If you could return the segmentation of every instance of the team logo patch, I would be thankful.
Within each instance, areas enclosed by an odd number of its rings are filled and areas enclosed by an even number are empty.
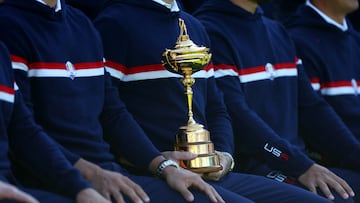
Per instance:
[[[289,155],[283,152],[279,149],[275,147],[269,145],[269,143],[266,143],[264,146],[264,150],[265,150],[275,156],[281,159],[285,159],[283,160],[288,161],[289,159]]]
[[[66,64],[66,68],[69,75],[70,79],[74,80],[76,76],[76,71],[74,65],[69,61],[67,61]]]
[[[354,79],[352,79],[351,82],[352,86],[354,90],[354,94],[357,95],[358,95],[358,85],[356,80]]]
[[[280,171],[272,171],[266,175],[266,177],[277,181],[280,182],[284,182],[290,184],[295,184],[296,180],[294,178],[290,177],[289,177],[285,175]]]
[[[274,80],[274,79],[276,76],[275,68],[274,67],[271,63],[267,63],[265,66],[265,69],[268,75],[270,80]]]

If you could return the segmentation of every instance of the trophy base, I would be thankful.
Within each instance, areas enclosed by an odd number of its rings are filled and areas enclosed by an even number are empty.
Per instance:
[[[214,144],[210,140],[210,136],[209,131],[203,128],[200,124],[195,123],[187,126],[182,126],[176,136],[175,151],[185,151],[190,152],[197,155],[196,159],[188,160],[183,160],[180,165],[184,168],[193,172],[198,173],[207,173],[214,172],[218,171],[222,169],[219,158],[214,149]]]
[[[208,173],[216,172],[221,170],[222,168],[222,166],[214,166],[210,167],[205,167],[199,168],[195,168],[187,169],[195,173],[203,174]]]
[[[222,166],[219,163],[219,159],[218,155],[214,153],[215,154],[201,155],[200,155],[194,159],[190,160],[186,160],[182,161],[183,166],[184,168],[196,173],[207,173],[216,172],[222,170]]]

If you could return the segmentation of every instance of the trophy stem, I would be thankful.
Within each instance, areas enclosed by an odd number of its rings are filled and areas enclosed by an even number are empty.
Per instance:
[[[190,126],[196,124],[196,123],[193,117],[192,106],[192,97],[193,95],[192,88],[189,86],[186,87],[186,92],[188,103],[188,117],[189,117],[188,121],[188,125]]]
[[[192,125],[196,124],[196,123],[193,117],[192,104],[193,96],[193,92],[191,86],[195,83],[195,79],[191,77],[192,71],[192,69],[190,68],[185,68],[183,69],[184,75],[184,79],[183,77],[182,82],[185,87],[185,93],[187,97],[188,109],[188,115],[189,119],[188,121],[188,125]]]

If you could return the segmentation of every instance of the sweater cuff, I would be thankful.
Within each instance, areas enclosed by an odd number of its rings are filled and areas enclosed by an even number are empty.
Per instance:
[[[71,152],[60,145],[59,145],[61,150],[67,159],[71,164],[72,165],[74,165],[80,158],[80,156],[76,154]]]
[[[137,167],[144,169],[147,169],[148,170],[150,164],[153,159],[157,157],[163,155],[160,152],[156,151],[153,152],[148,154],[143,154],[142,161],[136,163]]]
[[[69,173],[71,174],[66,174],[65,179],[64,177],[60,184],[63,185],[64,185],[63,194],[65,194],[72,199],[76,200],[76,197],[80,191],[81,191],[88,188],[92,188],[92,185],[88,182],[83,179],[79,171],[77,170],[73,170]]]
[[[303,157],[290,160],[289,161],[289,165],[286,170],[284,170],[285,172],[291,176],[292,176],[297,179],[300,176],[306,172],[315,162],[309,158],[304,156]]]

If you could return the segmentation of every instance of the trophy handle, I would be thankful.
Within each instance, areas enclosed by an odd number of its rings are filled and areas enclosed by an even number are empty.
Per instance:
[[[171,56],[171,50],[168,49],[167,48],[163,54],[163,59],[162,63],[168,71],[178,74],[179,74],[179,69],[176,65],[176,62],[174,66],[170,58]]]
[[[183,19],[179,18],[180,36],[179,34],[178,38],[178,42],[184,42],[189,41],[190,38],[189,37],[188,32],[187,34],[187,29],[185,23]]]

